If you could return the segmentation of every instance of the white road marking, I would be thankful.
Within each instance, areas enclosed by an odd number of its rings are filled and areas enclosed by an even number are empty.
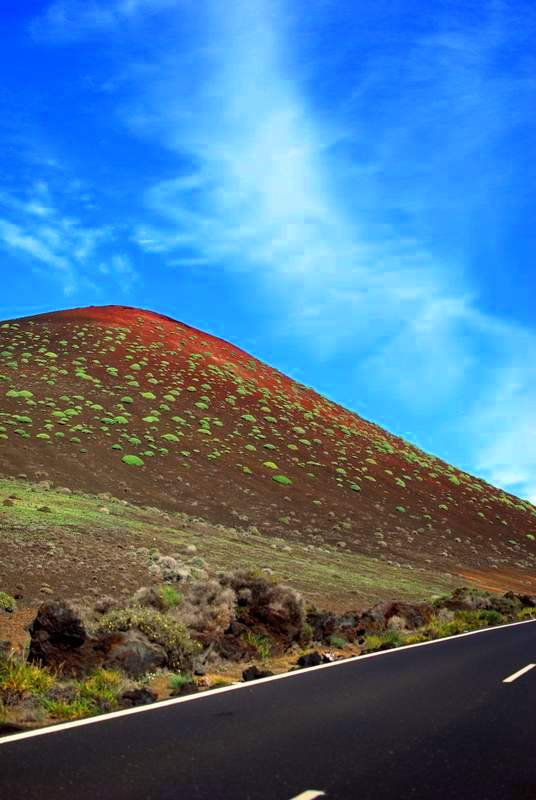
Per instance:
[[[514,673],[502,681],[504,683],[511,683],[513,682],[536,666],[536,664],[532,663]]]
[[[78,727],[105,722],[109,720],[126,716],[154,711],[169,706],[189,702],[202,701],[215,695],[238,690],[251,690],[262,684],[285,679],[293,679],[319,670],[335,668],[344,664],[376,658],[387,657],[416,648],[433,646],[439,644],[500,629],[536,623],[535,618],[524,621],[489,627],[452,636],[358,656],[348,658],[310,668],[283,673],[249,682],[242,682],[200,693],[156,702],[145,706],[125,709],[88,718],[0,737],[0,746],[22,739],[51,734]]]
[[[326,796],[325,792],[317,790],[307,790],[294,797],[290,800],[314,800],[319,797]]]

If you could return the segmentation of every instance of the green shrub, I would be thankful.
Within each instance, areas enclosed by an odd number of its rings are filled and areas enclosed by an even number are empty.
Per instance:
[[[302,645],[306,645],[312,642],[314,633],[313,627],[307,622],[305,622],[302,627],[300,638],[300,642]]]
[[[180,690],[183,686],[192,682],[193,680],[191,673],[187,672],[183,673],[171,674],[169,681],[169,688],[176,691]]]
[[[11,657],[0,660],[0,700],[7,705],[15,703],[26,695],[42,696],[51,688],[55,681],[54,674],[43,668]]]
[[[173,586],[168,584],[164,584],[159,587],[158,591],[163,602],[166,608],[167,609],[176,607],[180,605],[183,599],[183,595]]]
[[[536,608],[532,607],[525,607],[516,614],[516,619],[519,621],[530,619],[536,619]]]
[[[44,698],[43,704],[49,715],[55,719],[62,721],[71,721],[90,716],[96,713],[95,707],[90,701],[77,699],[69,702],[53,700]]]
[[[16,602],[14,598],[10,595],[4,592],[0,592],[0,609],[8,612],[12,612],[16,610]]]
[[[265,635],[249,630],[243,634],[243,640],[256,651],[261,661],[265,661],[270,655],[272,648],[272,643],[271,638]]]
[[[498,611],[493,609],[489,610],[482,610],[478,612],[478,621],[484,623],[489,626],[493,626],[498,625],[505,623],[506,619],[504,615]]]
[[[280,474],[272,476],[272,480],[282,485],[292,485],[292,480],[286,476],[281,474]]]
[[[140,466],[144,465],[144,461],[136,455],[124,455],[121,461],[129,465]]]
[[[373,652],[379,650],[384,645],[390,645],[395,647],[404,643],[400,633],[395,630],[388,630],[381,633],[367,635],[365,638],[365,648],[367,652]]]
[[[197,643],[192,641],[185,626],[150,608],[132,608],[111,611],[102,618],[99,629],[108,632],[127,631],[135,628],[145,634],[149,640],[162,646],[166,650],[169,667],[175,668],[188,667],[192,657],[199,649]]]
[[[99,711],[110,711],[117,707],[118,703],[118,697],[121,686],[122,679],[120,674],[112,670],[100,669],[77,685],[79,700]]]
[[[505,617],[500,612],[493,610],[479,610],[465,610],[455,612],[454,619],[446,623],[441,624],[436,618],[423,630],[432,638],[442,638],[456,635],[473,630],[489,626],[498,625],[505,622]]]
[[[332,634],[329,638],[329,646],[341,649],[345,647],[349,643],[344,639],[336,634]]]

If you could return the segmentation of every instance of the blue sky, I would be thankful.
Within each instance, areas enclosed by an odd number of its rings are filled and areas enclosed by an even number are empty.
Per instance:
[[[531,2],[499,0],[448,2],[317,0],[63,0],[8,2],[0,17],[2,86],[0,94],[0,239],[2,283],[0,314],[2,318],[79,305],[118,303],[151,308],[228,339],[308,385],[459,466],[536,502],[536,322],[535,318],[536,72],[536,10]]]

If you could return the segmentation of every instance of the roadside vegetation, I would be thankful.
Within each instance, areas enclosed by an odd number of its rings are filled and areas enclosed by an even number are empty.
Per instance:
[[[16,653],[5,641],[0,650],[0,733],[67,721],[228,685],[289,670],[423,642],[516,621],[536,620],[536,596],[507,593],[501,596],[476,589],[459,588],[430,602],[383,601],[360,613],[350,611],[341,614],[319,610],[307,603],[297,591],[258,574],[243,571],[191,580],[179,579],[168,572],[168,581],[138,589],[125,606],[112,598],[99,598],[92,607],[79,607],[63,600],[47,600],[39,607],[24,648]]]

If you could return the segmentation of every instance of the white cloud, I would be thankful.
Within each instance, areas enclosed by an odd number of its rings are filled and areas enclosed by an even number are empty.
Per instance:
[[[519,364],[498,370],[495,376],[495,388],[484,398],[478,398],[483,403],[471,416],[466,425],[465,432],[476,440],[478,446],[475,467],[494,484],[508,487],[515,493],[536,503],[536,371],[533,366],[536,353],[536,336],[530,350],[519,354]]]
[[[113,276],[126,293],[130,293],[133,287],[139,280],[139,276],[137,271],[133,266],[130,259],[125,254],[114,254],[111,258],[103,262],[99,265],[98,270],[102,275]]]
[[[51,278],[60,282],[64,294],[68,296],[75,294],[83,287],[99,290],[93,282],[94,274],[99,270],[96,264],[97,254],[104,245],[108,245],[113,241],[114,233],[110,226],[90,226],[71,216],[61,212],[47,184],[40,182],[32,185],[24,196],[16,196],[5,193],[0,194],[0,206],[4,211],[5,216],[0,216],[0,245],[22,258],[35,270],[41,270],[43,265],[50,268],[48,273]],[[128,292],[136,280],[136,272],[128,257],[112,253],[108,257],[108,275]]]
[[[24,252],[49,265],[64,272],[69,272],[69,263],[64,257],[58,254],[41,238],[29,234],[20,226],[12,223],[6,220],[0,219],[0,240],[4,242],[10,248]]]

